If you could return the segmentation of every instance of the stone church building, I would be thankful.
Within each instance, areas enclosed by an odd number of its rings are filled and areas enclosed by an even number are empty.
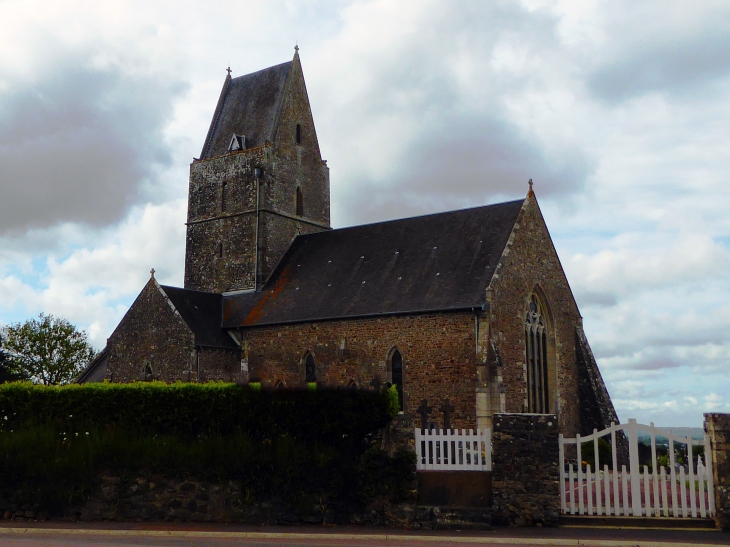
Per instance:
[[[270,387],[316,384],[368,389],[385,383],[396,384],[404,414],[414,418],[422,398],[436,409],[447,397],[455,408],[451,425],[461,428],[490,427],[493,413],[557,413],[561,433],[586,432],[618,420],[582,328],[581,317],[531,186],[525,199],[455,211],[333,230],[330,226],[329,169],[320,152],[298,52],[292,61],[236,78],[226,77],[201,154],[190,166],[184,289],[159,284],[153,275],[109,339],[105,349],[77,380],[127,382],[156,379],[167,382],[256,381]]]

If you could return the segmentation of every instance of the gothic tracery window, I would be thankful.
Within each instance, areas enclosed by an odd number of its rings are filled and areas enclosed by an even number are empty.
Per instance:
[[[547,338],[547,325],[543,307],[537,295],[533,293],[528,304],[525,317],[525,324],[528,406],[528,412],[537,413],[549,413]]]

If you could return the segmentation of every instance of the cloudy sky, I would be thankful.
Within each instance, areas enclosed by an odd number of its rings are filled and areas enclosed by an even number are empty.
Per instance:
[[[21,321],[42,311],[66,317],[86,331],[100,349],[155,267],[163,283],[182,285],[188,164],[200,151],[229,64],[236,76],[289,60],[298,41],[322,152],[331,167],[333,226],[341,226],[523,198],[530,177],[584,318],[585,328],[621,420],[633,417],[663,425],[701,426],[703,411],[730,411],[730,51],[730,5],[726,1],[540,0],[507,1],[363,0],[197,2],[0,0],[0,324]]]

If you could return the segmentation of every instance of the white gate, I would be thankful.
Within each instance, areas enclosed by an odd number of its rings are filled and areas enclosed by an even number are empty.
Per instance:
[[[670,429],[655,427],[653,423],[649,425],[637,424],[636,419],[629,419],[628,424],[614,425],[600,432],[594,429],[593,435],[566,439],[560,434],[559,455],[560,461],[561,507],[564,514],[649,517],[711,517],[715,515],[714,491],[709,438],[706,434],[703,441],[696,441],[688,437],[676,437]],[[651,471],[646,464],[640,471],[638,441],[638,431],[649,433],[651,443]],[[618,471],[617,444],[617,434],[623,430],[628,438],[629,450],[629,470],[624,464]],[[610,435],[612,455],[611,468],[605,462],[602,472],[599,467],[599,438]],[[668,438],[668,468],[657,465],[656,436]],[[582,460],[581,444],[593,441],[593,463]],[[680,466],[675,460],[675,448],[685,444],[688,464]],[[571,462],[566,465],[565,445],[575,445],[576,454],[575,465]],[[705,461],[698,455],[694,460],[692,448],[695,444],[704,446]]]
[[[418,471],[428,470],[451,471],[491,471],[491,429],[478,430],[475,434],[472,430],[444,430],[423,430],[416,428],[415,433],[415,443]]]

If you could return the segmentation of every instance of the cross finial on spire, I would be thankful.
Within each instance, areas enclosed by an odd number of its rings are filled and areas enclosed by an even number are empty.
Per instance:
[[[151,278],[154,279],[155,277],[155,270],[153,267],[150,271]]]
[[[228,74],[228,76],[230,76],[232,71],[230,67],[230,65],[226,70]]]

